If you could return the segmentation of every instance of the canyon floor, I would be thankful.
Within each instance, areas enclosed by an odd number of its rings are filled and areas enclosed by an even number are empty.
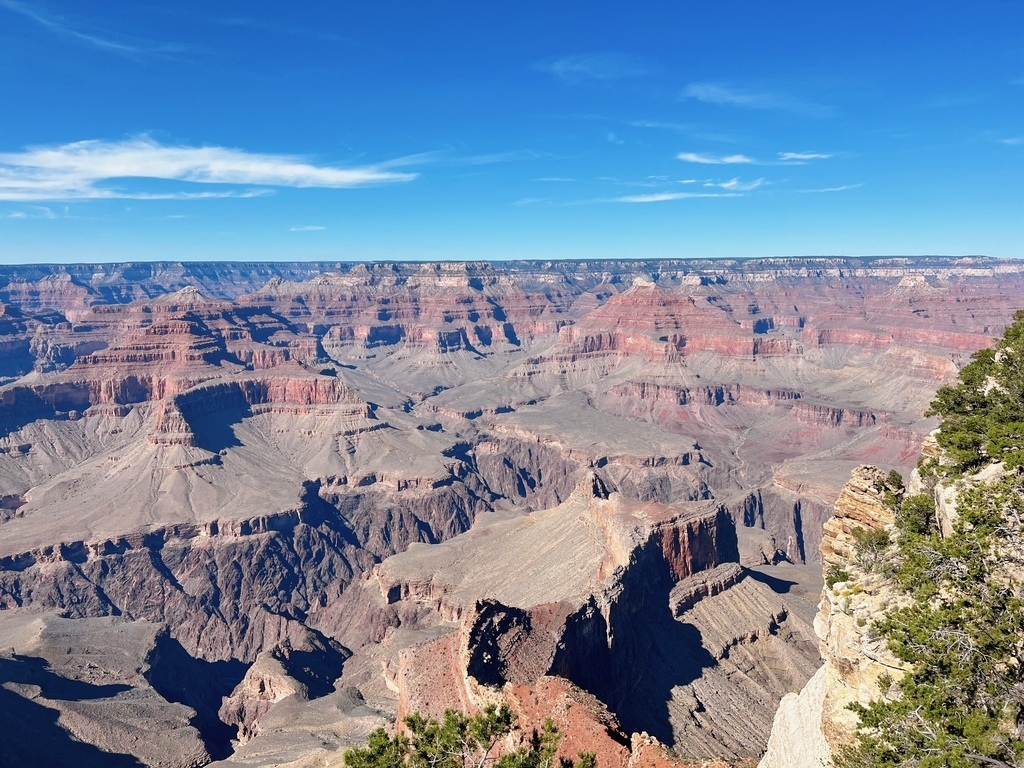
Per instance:
[[[821,529],[852,470],[864,462],[909,472],[933,423],[923,415],[937,388],[1005,329],[1024,302],[1024,264],[990,258],[925,258],[455,263],[188,263],[0,267],[0,723],[23,738],[0,740],[0,764],[22,764],[44,744],[58,766],[331,765],[375,728],[405,714],[509,702],[525,728],[555,717],[566,754],[595,750],[601,767],[690,758],[757,761],[782,695],[800,689],[821,664],[812,623],[821,586]]]

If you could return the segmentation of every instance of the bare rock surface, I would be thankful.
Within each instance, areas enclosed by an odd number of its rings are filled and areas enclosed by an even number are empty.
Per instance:
[[[228,759],[211,764],[215,766],[245,766],[251,768],[268,768],[272,766],[289,766],[293,768],[306,768],[343,765],[342,754],[345,749],[365,745],[368,735],[375,729],[389,725],[390,721],[386,716],[366,704],[358,690],[349,687],[309,701],[299,697],[285,697],[260,717],[258,734],[236,748]]]
[[[370,576],[347,592],[340,605],[377,606],[339,637],[356,651],[341,681],[359,685],[382,708],[394,707],[398,717],[415,710],[436,716],[448,707],[474,711],[529,688],[541,711],[555,705],[542,699],[553,675],[595,697],[615,715],[614,734],[646,731],[684,757],[753,757],[760,753],[781,694],[801,686],[815,669],[817,649],[810,625],[817,575],[795,567],[776,576],[767,565],[762,573],[740,567],[732,520],[708,501],[674,506],[632,501],[607,489],[592,475],[559,507],[513,518],[482,516],[472,530],[438,546],[416,546],[381,563]],[[357,635],[370,626],[372,636]]]
[[[100,618],[73,620],[47,615],[5,615],[0,622],[0,686],[5,737],[0,742],[0,762],[6,765],[34,765],[43,749],[53,764],[95,766],[145,765],[172,768],[191,768],[209,763],[210,756],[201,733],[193,724],[198,715],[193,708],[167,700],[150,682],[158,644],[167,631],[159,624]]]
[[[853,530],[879,530],[892,527],[893,513],[883,502],[884,473],[875,467],[863,466],[856,469],[836,502],[833,516],[825,525],[821,550],[826,567],[837,568],[838,581],[823,586],[814,628],[820,643],[821,666],[803,689],[784,698],[776,715],[765,754],[759,768],[773,768],[791,765],[828,766],[835,751],[854,741],[860,718],[848,708],[853,703],[866,705],[887,693],[879,688],[878,679],[883,674],[896,681],[903,675],[903,664],[893,656],[885,640],[871,630],[872,623],[898,599],[879,574],[867,572],[857,566]]]
[[[592,596],[596,604],[577,626],[594,649],[601,624],[619,623],[608,588],[657,561],[669,572],[663,592],[636,603],[635,617],[654,605],[664,622],[618,660],[613,684],[559,669],[607,705],[629,732],[656,716],[651,733],[662,741],[749,754],[768,733],[759,713],[737,737],[721,729],[746,700],[757,713],[810,672],[801,664],[805,607],[795,574],[756,580],[762,566],[818,562],[825,523],[851,471],[868,461],[909,470],[931,425],[921,415],[933,392],[1009,323],[1024,294],[1024,266],[1011,260],[930,258],[408,263],[51,265],[0,267],[0,616],[57,612],[78,622],[104,617],[166,624],[154,670],[201,664],[217,683],[194,695],[179,689],[171,695],[189,703],[206,748],[218,754],[230,737],[217,712],[250,663],[315,636],[353,649],[343,675],[372,706],[393,712],[407,649],[434,643],[459,660],[464,619],[503,638],[497,649],[526,680],[550,670],[551,640]],[[394,554],[493,529],[495,537],[518,516],[544,531],[544,512],[559,508],[591,476],[630,504],[683,511],[640,549],[647,554],[633,562],[634,527],[652,524],[641,515],[621,529],[592,516],[566,534],[561,566],[548,573],[560,532],[523,539],[545,565],[519,571],[495,549],[487,551],[504,574],[436,559],[447,581],[413,578],[399,559],[391,584],[411,597],[380,606],[380,587],[363,576]],[[652,685],[652,700],[623,705],[629,680],[643,679],[641,648],[654,649],[662,636],[704,649],[689,661],[665,660],[678,685]],[[704,545],[689,521],[712,512],[716,531],[727,521],[738,529],[736,557],[688,561]],[[314,710],[329,697],[290,694],[259,715],[240,700],[231,726],[267,722],[285,707]],[[702,600],[738,614],[733,631],[700,612]],[[279,679],[266,657],[248,681],[257,687]],[[767,675],[759,649],[774,646],[784,661]],[[692,733],[678,723],[691,710],[698,713]],[[239,750],[260,749],[262,731]],[[544,631],[518,633],[526,618]],[[604,633],[606,651],[624,636]],[[718,569],[738,559],[747,570]]]

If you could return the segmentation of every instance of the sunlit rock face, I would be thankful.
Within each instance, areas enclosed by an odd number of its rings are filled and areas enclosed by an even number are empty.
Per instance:
[[[352,694],[337,706],[369,725],[384,712],[421,705],[412,682],[424,669],[396,638],[420,624],[446,628],[432,643],[451,643],[452,679],[468,674],[461,644],[477,602],[453,600],[436,579],[393,581],[400,599],[379,610],[354,596],[396,572],[385,558],[527,516],[564,508],[583,486],[603,504],[636,505],[697,527],[663,528],[644,546],[619,538],[577,592],[521,605],[505,601],[497,585],[475,596],[516,611],[491,619],[509,661],[481,685],[540,686],[555,676],[598,698],[624,732],[642,731],[695,754],[748,757],[763,749],[777,698],[809,677],[809,612],[780,583],[818,578],[823,526],[851,470],[865,462],[909,470],[931,425],[922,415],[935,390],[1006,327],[1024,298],[1024,266],[991,259],[825,259],[423,264],[168,264],[0,267],[0,621],[31,612],[161,623],[188,657],[206,663],[263,663],[237,693],[233,719],[256,751],[274,729],[265,727],[301,689],[270,668],[282,648],[347,646]],[[639,655],[606,638],[602,648],[618,660],[603,679],[590,679],[551,643],[598,649],[596,623],[622,622],[606,589],[655,563],[668,574],[663,594],[639,602],[669,606],[667,631],[707,663],[694,661],[649,702],[622,695]],[[499,578],[514,592],[537,580],[511,562],[493,559]],[[596,537],[615,530],[615,514],[586,518]],[[770,675],[763,672],[764,647],[789,659]],[[546,629],[511,642],[523,621]],[[574,548],[556,554],[586,571]],[[478,694],[462,682],[464,704]],[[675,625],[698,627],[688,640]],[[632,623],[652,620],[644,607]]]

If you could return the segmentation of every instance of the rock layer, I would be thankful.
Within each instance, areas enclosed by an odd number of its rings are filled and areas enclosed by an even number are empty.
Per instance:
[[[832,754],[855,739],[860,718],[848,707],[855,703],[865,705],[888,693],[879,688],[880,675],[897,681],[903,672],[903,665],[890,652],[886,641],[871,630],[872,623],[892,604],[894,596],[882,577],[858,568],[853,530],[880,530],[892,527],[894,513],[882,503],[885,473],[874,467],[862,466],[855,471],[839,496],[832,518],[826,523],[822,546],[823,560],[827,567],[842,569],[843,576],[823,588],[814,627],[820,641],[820,653],[824,663],[799,694],[791,694],[784,698],[776,715],[767,749],[758,768],[778,768],[795,765],[830,765]]]
[[[866,460],[908,469],[930,424],[919,415],[935,389],[1007,324],[1024,294],[1024,268],[1014,261],[932,258],[423,264],[146,264],[0,267],[0,611],[167,622],[172,639],[193,662],[246,664],[315,633],[354,647],[381,640],[385,677],[353,657],[345,668],[372,706],[385,701],[388,683],[395,685],[406,630],[454,636],[453,625],[476,615],[480,637],[497,634],[495,679],[529,681],[554,670],[605,701],[628,731],[654,721],[651,732],[662,741],[750,754],[767,727],[758,713],[740,737],[722,736],[725,722],[754,699],[757,713],[810,672],[803,663],[794,596],[752,570],[723,570],[712,532],[734,525],[744,566],[817,560],[824,523],[850,470]],[[617,645],[594,627],[623,617],[574,600],[519,606],[490,594],[504,608],[483,614],[426,584],[394,581],[424,603],[358,604],[366,572],[411,544],[434,545],[468,531],[479,516],[522,516],[556,508],[590,477],[628,502],[710,512],[705,527],[666,529],[646,545],[645,562],[661,562],[678,590],[637,602],[660,606],[665,636],[703,649],[684,663],[673,659],[669,642],[621,644],[620,671],[600,684],[563,660],[534,625],[606,654]],[[260,715],[223,715],[239,725],[274,722],[283,744],[297,735],[280,713],[309,710],[338,746],[379,717],[353,694],[338,705],[361,715],[344,727],[316,702],[348,695],[339,690],[304,703],[288,696]],[[631,705],[623,687],[643,659],[641,650],[660,653],[678,683]],[[602,579],[625,578],[637,569],[617,553],[594,565]],[[786,658],[785,668],[766,676],[758,672],[764,647]],[[265,728],[239,753],[270,755]],[[738,616],[734,628],[719,626],[711,606]],[[196,703],[197,716],[218,718],[206,701]]]

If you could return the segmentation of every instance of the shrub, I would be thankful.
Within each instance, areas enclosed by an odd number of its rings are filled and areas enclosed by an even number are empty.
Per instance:
[[[830,566],[825,575],[825,582],[829,589],[833,588],[838,583],[849,581],[849,576],[848,572],[838,566]]]
[[[934,499],[926,494],[916,494],[918,495],[904,497],[900,502],[895,512],[896,526],[899,530],[912,534],[926,534],[935,529],[935,519],[936,513]]]
[[[886,530],[871,528],[855,528],[851,533],[855,540],[855,547],[856,551],[854,561],[858,567],[865,571],[873,571],[881,564],[882,556],[890,543],[890,535]]]
[[[446,710],[441,720],[427,719],[418,713],[405,717],[404,722],[408,733],[397,733],[391,737],[383,727],[371,733],[366,747],[347,749],[344,754],[345,768],[482,768],[492,762],[496,768],[552,768],[561,737],[551,718],[547,718],[540,733],[535,729],[525,745],[498,758],[493,758],[492,753],[499,740],[511,732],[514,726],[513,715],[507,705],[496,707],[492,705],[479,714],[470,717],[453,710]],[[594,753],[580,753],[577,760],[560,759],[559,768],[597,768]]]
[[[956,385],[941,388],[926,415],[940,415],[943,421],[936,439],[945,454],[944,471],[954,474],[971,471],[993,461],[1003,461],[1009,469],[1024,466],[1024,310],[1015,314],[1015,321],[994,348],[979,351],[961,371]]]

